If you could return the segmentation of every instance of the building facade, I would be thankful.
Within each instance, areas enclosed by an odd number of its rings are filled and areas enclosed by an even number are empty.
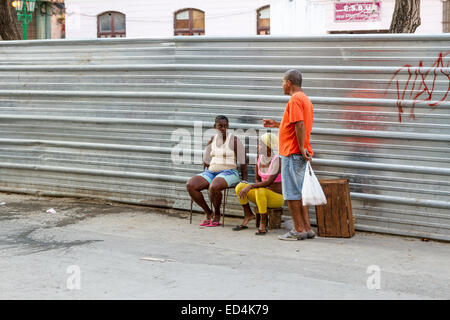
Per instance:
[[[295,36],[340,33],[385,33],[389,29],[396,0],[246,0],[168,0],[164,1],[150,0],[135,0],[132,4],[122,0],[65,0],[66,9],[67,39],[87,39],[107,37],[127,37],[132,38],[161,37],[177,35],[240,36],[259,35],[290,35]],[[449,32],[450,0],[423,0],[421,6],[421,24],[415,32],[419,34]]]
[[[197,34],[213,36],[232,35],[246,35],[257,34],[257,21],[260,20],[261,29],[268,24],[269,12],[262,10],[262,16],[258,20],[256,14],[258,10],[269,5],[271,1],[267,0],[224,1],[220,0],[168,0],[164,1],[146,0],[137,0],[131,3],[121,0],[66,0],[67,16],[67,38],[76,39],[87,39],[107,36],[136,38],[149,37],[160,37],[187,34]]]

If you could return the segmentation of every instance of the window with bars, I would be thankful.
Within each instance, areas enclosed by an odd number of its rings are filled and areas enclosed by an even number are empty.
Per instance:
[[[98,31],[97,38],[123,37],[127,36],[126,35],[126,15],[119,12],[109,11],[111,12],[106,12],[101,14],[97,16],[97,23]]]
[[[269,5],[262,7],[257,10],[257,35],[270,35],[270,5]]]
[[[448,0],[447,0],[443,2],[443,32],[445,33],[449,33],[450,31],[450,1]]]
[[[174,17],[174,35],[183,35],[187,36],[196,35],[205,35],[205,13],[197,9],[189,8],[187,9],[183,9],[175,12]]]

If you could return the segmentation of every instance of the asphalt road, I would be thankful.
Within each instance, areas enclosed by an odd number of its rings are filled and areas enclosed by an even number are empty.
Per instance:
[[[200,215],[194,215],[194,223],[190,225],[185,212],[160,210],[152,208],[77,199],[39,197],[0,193],[0,216],[0,299],[450,299],[450,244],[432,241],[424,242],[419,239],[359,232],[352,239],[320,238],[291,242],[279,241],[276,236],[287,230],[273,230],[264,236],[255,236],[254,222],[249,230],[234,232],[230,228],[239,223],[238,219],[226,218],[226,227],[209,228],[197,226],[202,219]],[[45,212],[52,207],[57,213]]]

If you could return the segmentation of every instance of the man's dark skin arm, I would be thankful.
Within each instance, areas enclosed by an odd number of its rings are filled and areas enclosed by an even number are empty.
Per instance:
[[[295,123],[295,127],[296,135],[299,146],[300,152],[303,158],[307,161],[312,161],[312,159],[309,155],[307,151],[304,147],[305,138],[306,134],[305,132],[304,121],[302,120]],[[280,124],[280,123],[275,121],[271,119],[263,119],[264,127],[274,127],[279,128]]]
[[[272,119],[263,119],[263,126],[266,127],[279,128],[281,123],[276,121]]]
[[[297,139],[299,146],[300,152],[305,161],[312,161],[311,157],[308,153],[304,146],[306,133],[305,129],[304,122],[302,119],[301,121],[295,122],[295,130]]]

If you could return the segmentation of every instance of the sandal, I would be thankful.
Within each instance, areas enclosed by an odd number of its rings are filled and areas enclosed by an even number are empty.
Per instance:
[[[207,225],[204,226],[208,227],[216,227],[221,225],[221,223],[219,222],[211,221],[211,223]]]
[[[211,220],[205,220],[199,225],[202,226],[206,226],[210,224],[211,222]]]
[[[254,234],[257,235],[264,235],[268,232],[267,228],[263,231],[258,229],[258,231]]]
[[[232,228],[233,231],[240,231],[246,229],[248,229],[248,226],[240,225],[237,226]]]

